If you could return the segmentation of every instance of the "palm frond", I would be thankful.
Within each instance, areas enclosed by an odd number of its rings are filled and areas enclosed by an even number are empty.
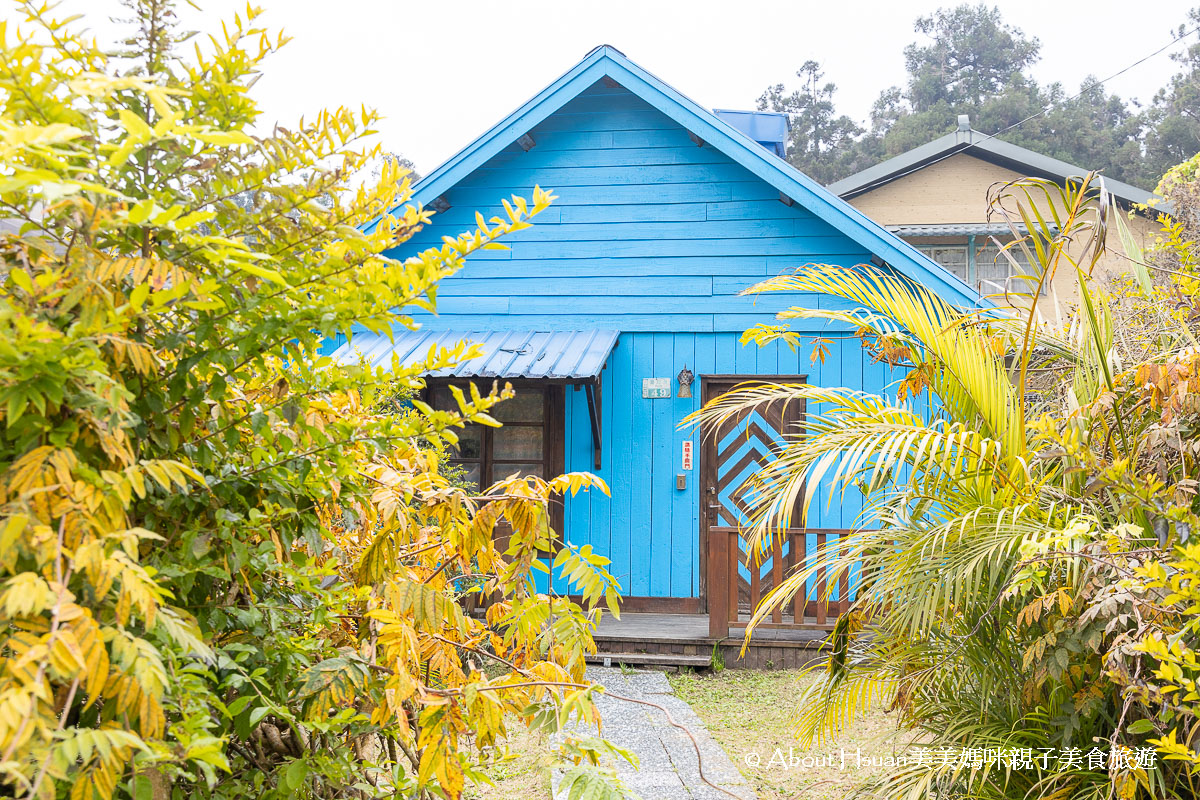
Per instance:
[[[871,673],[854,673],[840,681],[825,677],[811,684],[800,697],[798,703],[800,711],[795,723],[794,730],[802,745],[808,747],[815,743],[820,745],[848,729],[865,713],[875,708],[891,704],[895,697],[897,686],[896,679]]]
[[[858,304],[862,310],[850,313],[833,309],[789,309],[781,314],[782,318],[822,318],[836,322],[868,321],[872,330],[886,331],[891,327],[880,320],[890,320],[915,343],[913,362],[929,366],[932,391],[955,419],[966,420],[976,418],[983,435],[1005,442],[1005,452],[1017,452],[1024,429],[1023,409],[1016,401],[1016,393],[1002,362],[995,357],[986,325],[981,324],[979,313],[968,313],[954,307],[927,288],[898,275],[868,266],[809,265],[794,273],[774,277],[748,288],[745,293],[780,291],[819,293],[839,297]]]

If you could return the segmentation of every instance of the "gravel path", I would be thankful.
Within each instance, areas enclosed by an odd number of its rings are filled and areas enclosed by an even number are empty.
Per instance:
[[[640,770],[622,761],[617,770],[627,786],[645,800],[729,800],[730,796],[704,783],[700,777],[696,752],[691,740],[684,732],[669,723],[665,714],[656,708],[598,695],[598,704],[604,720],[602,735],[611,742],[636,754],[640,762]],[[663,673],[638,671],[627,674],[616,668],[589,667],[587,677],[613,693],[654,703],[667,709],[675,722],[687,728],[699,745],[705,778],[739,798],[753,800],[754,793],[722,748],[711,737],[703,724],[687,703],[676,696]],[[554,800],[566,800],[566,793],[556,791]]]

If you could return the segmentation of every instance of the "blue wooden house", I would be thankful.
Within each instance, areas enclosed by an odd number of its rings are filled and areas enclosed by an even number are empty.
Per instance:
[[[816,295],[739,297],[737,292],[767,277],[812,262],[885,265],[933,289],[954,304],[974,305],[979,297],[958,278],[783,161],[786,121],[781,115],[708,111],[608,46],[603,45],[416,185],[415,200],[440,212],[394,255],[403,258],[473,226],[475,213],[499,214],[501,198],[529,195],[537,184],[559,197],[529,230],[506,238],[509,249],[480,252],[439,288],[437,315],[419,315],[420,331],[397,331],[393,340],[363,332],[335,352],[336,359],[353,360],[359,352],[378,364],[419,359],[434,342],[480,341],[486,354],[446,374],[429,376],[431,401],[449,403],[448,381],[508,379],[519,394],[498,414],[505,427],[473,431],[464,437],[456,461],[482,484],[516,472],[592,471],[609,482],[611,499],[596,491],[569,499],[558,514],[562,538],[610,557],[630,610],[700,614],[713,611],[732,621],[822,537],[853,527],[862,502],[816,508],[807,524],[760,566],[735,565],[740,483],[800,416],[765,412],[711,438],[677,427],[703,401],[743,380],[764,377],[881,391],[890,380],[885,367],[865,358],[856,340],[834,340],[824,362],[811,363],[808,348],[741,346],[739,334],[787,306],[831,302]],[[780,624],[819,626],[827,621],[823,609],[798,605]]]

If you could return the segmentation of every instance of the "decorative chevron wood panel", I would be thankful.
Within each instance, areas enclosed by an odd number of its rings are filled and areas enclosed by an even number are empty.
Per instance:
[[[802,403],[777,403],[751,410],[726,423],[706,439],[703,468],[708,504],[704,517],[710,536],[713,529],[740,529],[749,526],[756,493],[763,488],[756,479],[757,472],[785,447],[787,433],[798,431],[803,422],[804,408]],[[728,591],[731,605],[742,613],[749,613],[768,592],[794,567],[792,537],[774,542],[766,552],[752,553],[744,537],[737,536],[736,576],[730,575],[726,587],[708,587],[710,591]],[[746,381],[804,382],[804,376],[744,376],[708,376],[703,379],[705,403]]]

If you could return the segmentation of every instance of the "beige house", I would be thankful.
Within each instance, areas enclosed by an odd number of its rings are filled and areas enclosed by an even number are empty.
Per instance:
[[[1067,179],[1083,177],[1088,170],[973,131],[966,116],[959,116],[959,130],[830,185],[829,189],[979,290],[1002,303],[1006,292],[1031,292],[1015,274],[1031,272],[1024,264],[1017,270],[998,250],[1014,237],[1002,215],[989,212],[989,190],[1022,177],[1043,177],[1062,185]],[[1104,179],[1104,185],[1122,211],[1154,202],[1157,210],[1124,218],[1132,234],[1144,246],[1152,242],[1159,229],[1157,211],[1169,211],[1156,195],[1120,181]],[[1037,305],[1048,318],[1075,301],[1078,293],[1074,271],[1060,268],[1051,285],[1045,288]],[[1107,252],[1092,275],[1104,277],[1128,271],[1118,234],[1110,227]],[[1021,261],[1019,251],[1010,251]]]

